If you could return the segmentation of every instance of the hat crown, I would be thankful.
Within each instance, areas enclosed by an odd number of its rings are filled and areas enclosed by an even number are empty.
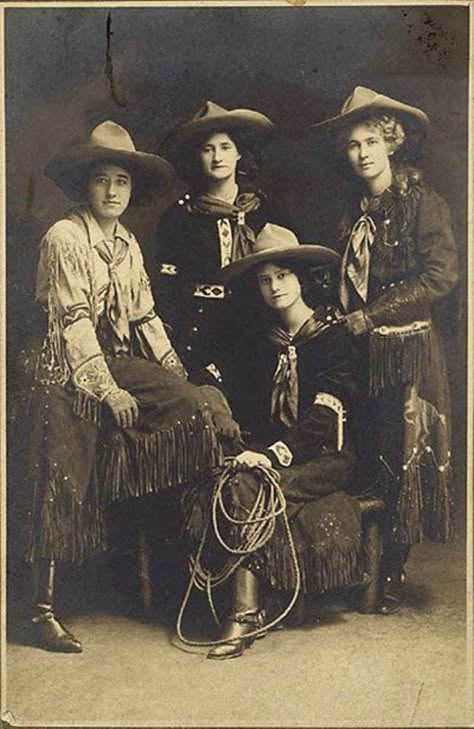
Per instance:
[[[128,152],[136,152],[136,148],[130,135],[126,129],[113,121],[107,120],[94,128],[91,132],[88,145],[96,147],[107,148],[113,150]]]
[[[219,117],[223,114],[229,113],[228,110],[211,101],[206,101],[204,105],[200,108],[193,118],[193,122],[202,119],[215,117]]]
[[[292,231],[276,224],[267,223],[256,238],[252,253],[260,253],[264,252],[275,251],[275,255],[278,256],[278,251],[285,249],[285,251],[289,248],[298,248],[300,244],[296,236]]]
[[[347,113],[361,107],[372,103],[379,95],[379,94],[363,86],[357,86],[345,101],[341,109],[341,114]]]

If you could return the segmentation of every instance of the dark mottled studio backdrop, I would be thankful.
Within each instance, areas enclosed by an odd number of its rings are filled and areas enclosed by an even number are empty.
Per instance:
[[[16,358],[32,326],[32,291],[38,244],[41,234],[68,205],[66,198],[41,174],[46,163],[60,148],[109,117],[129,128],[139,148],[155,152],[167,131],[178,122],[188,119],[207,98],[227,107],[251,107],[268,115],[278,126],[278,136],[264,159],[263,182],[268,191],[285,201],[302,237],[331,245],[345,192],[342,182],[316,159],[310,140],[302,136],[310,123],[334,114],[354,85],[361,84],[422,107],[432,119],[433,127],[423,163],[427,178],[449,202],[464,272],[466,267],[467,75],[468,8],[456,6],[287,7],[157,8],[10,8],[6,10],[6,81],[8,202],[8,325],[10,396],[20,384]],[[456,462],[461,494],[464,488],[465,280],[458,294],[443,305],[440,315],[445,333],[454,391]],[[129,221],[147,252],[152,244],[154,227],[163,208],[177,195],[177,189],[150,209],[130,212]],[[18,465],[26,454],[18,448],[20,417],[10,397],[12,486],[19,480]]]

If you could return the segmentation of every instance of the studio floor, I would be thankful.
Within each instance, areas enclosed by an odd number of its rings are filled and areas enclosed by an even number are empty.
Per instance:
[[[24,726],[45,726],[222,727],[467,727],[473,722],[468,694],[469,678],[467,666],[465,575],[465,544],[462,538],[448,546],[422,545],[415,548],[409,563],[405,610],[393,616],[364,615],[349,611],[342,600],[328,600],[319,608],[319,623],[273,632],[238,659],[222,662],[206,660],[204,649],[179,649],[171,630],[158,622],[147,623],[116,610],[85,612],[68,618],[67,624],[85,644],[81,655],[59,655],[32,648],[14,637],[8,645],[4,720]]]

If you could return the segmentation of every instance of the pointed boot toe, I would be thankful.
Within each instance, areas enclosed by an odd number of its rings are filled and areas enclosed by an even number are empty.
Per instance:
[[[69,632],[51,612],[50,614],[40,616],[33,618],[31,629],[33,642],[36,646],[48,651],[66,653],[81,653],[83,649],[81,643],[70,631]]]

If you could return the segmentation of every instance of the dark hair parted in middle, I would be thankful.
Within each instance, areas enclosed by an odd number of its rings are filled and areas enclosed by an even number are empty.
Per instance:
[[[250,130],[232,128],[230,129],[223,128],[204,132],[203,134],[197,135],[184,146],[174,161],[175,167],[179,175],[196,191],[205,186],[205,178],[202,170],[200,158],[200,150],[209,138],[217,134],[226,134],[232,140],[241,156],[237,166],[237,176],[239,185],[242,189],[253,188],[256,179],[260,170],[261,156],[257,136]]]
[[[329,269],[314,268],[307,262],[291,259],[284,258],[280,259],[276,258],[268,262],[282,269],[288,270],[296,275],[301,286],[302,296],[306,304],[314,308],[319,304],[331,302],[335,295],[333,289],[333,277]],[[259,301],[261,301],[261,295],[257,285],[258,274],[262,267],[266,263],[262,263],[247,273],[243,278],[251,281]]]

